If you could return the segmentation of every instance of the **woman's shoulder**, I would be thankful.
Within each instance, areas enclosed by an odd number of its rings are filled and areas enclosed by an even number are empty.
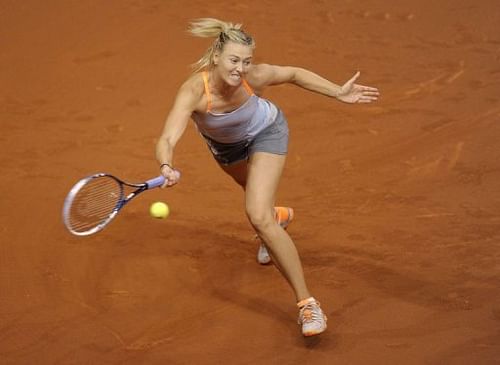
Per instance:
[[[264,64],[253,64],[247,74],[245,78],[249,84],[256,93],[256,94],[260,94],[262,90],[265,86],[265,78],[266,68],[270,65]]]
[[[262,89],[268,86],[282,84],[286,83],[293,82],[296,68],[295,67],[266,64],[258,64],[252,66],[249,72],[248,79],[249,83],[256,89]]]
[[[253,64],[250,69],[247,76],[247,79],[254,81],[252,82],[257,82],[264,77],[270,66],[271,65],[260,63],[262,64]]]
[[[194,111],[203,109],[204,98],[205,94],[205,88],[204,83],[203,76],[201,72],[197,72],[189,76],[183,83],[180,87],[178,93],[178,97],[190,102],[189,103],[192,107]]]
[[[197,72],[189,76],[183,83],[180,88],[180,91],[192,93],[194,95],[202,95],[204,91],[204,83],[203,76],[201,72]]]
[[[247,75],[247,80],[252,87],[257,90],[263,89],[271,84],[275,69],[277,66],[272,65],[263,63],[259,64],[254,64],[250,69]]]

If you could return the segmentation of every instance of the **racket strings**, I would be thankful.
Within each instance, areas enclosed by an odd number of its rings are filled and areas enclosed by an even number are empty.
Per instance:
[[[72,229],[77,232],[83,232],[88,231],[104,223],[113,216],[119,207],[123,198],[123,189],[120,183],[114,179],[108,176],[100,176],[89,180],[81,187],[75,195],[72,202],[69,214],[69,223]]]

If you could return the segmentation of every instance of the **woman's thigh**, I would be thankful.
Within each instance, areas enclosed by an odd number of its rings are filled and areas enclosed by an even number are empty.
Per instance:
[[[251,155],[248,161],[244,160],[232,165],[226,165],[220,164],[221,169],[229,175],[245,190],[246,210],[251,215],[257,215],[268,214],[267,210],[272,211],[275,203],[275,196],[286,161],[286,155],[281,155],[264,152],[256,152]]]
[[[232,177],[234,181],[240,185],[245,190],[247,180],[247,176],[248,164],[247,160],[242,160],[238,162],[230,165],[219,164],[222,170]]]
[[[247,177],[245,194],[247,214],[260,216],[263,214],[267,215],[270,211],[271,217],[275,201],[276,193],[286,160],[286,155],[281,155],[264,152],[256,152],[249,158]]]

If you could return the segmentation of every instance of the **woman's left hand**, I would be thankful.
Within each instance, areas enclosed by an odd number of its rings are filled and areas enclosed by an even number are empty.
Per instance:
[[[346,103],[370,103],[378,100],[379,92],[377,88],[360,85],[354,83],[360,75],[359,70],[353,77],[342,86],[337,96],[336,97],[337,99]]]

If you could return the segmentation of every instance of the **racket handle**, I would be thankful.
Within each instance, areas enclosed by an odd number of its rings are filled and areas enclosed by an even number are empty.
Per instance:
[[[166,180],[164,176],[161,175],[157,177],[146,181],[148,188],[149,189],[155,188],[161,186],[165,183],[165,179]],[[177,174],[177,179],[181,178],[180,177],[180,172],[176,170],[175,169],[176,176]]]
[[[161,175],[155,178],[151,179],[145,182],[147,183],[148,189],[155,188],[160,186],[164,184],[165,180],[165,177]]]

